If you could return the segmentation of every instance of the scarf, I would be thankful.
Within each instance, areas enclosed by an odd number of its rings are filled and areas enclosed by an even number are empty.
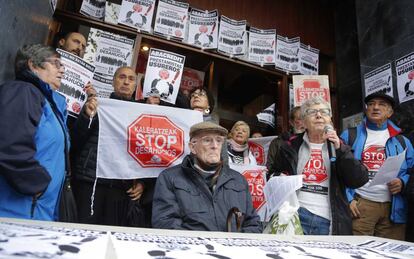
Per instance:
[[[249,150],[248,145],[247,143],[243,145],[241,145],[237,143],[232,139],[228,139],[229,146],[231,150],[230,151],[232,150],[236,152],[240,152],[243,153],[243,158],[245,166],[246,165],[250,164],[249,154]]]

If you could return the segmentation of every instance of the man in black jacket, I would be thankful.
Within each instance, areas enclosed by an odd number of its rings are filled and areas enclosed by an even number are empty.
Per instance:
[[[74,149],[75,159],[73,171],[73,182],[74,192],[78,207],[79,221],[82,223],[112,225],[124,226],[128,225],[126,214],[131,200],[135,201],[140,199],[144,191],[144,182],[136,180],[100,179],[96,179],[97,156],[97,152],[99,128],[99,121],[97,113],[98,102],[96,96],[90,96],[84,106],[72,130],[72,148]],[[133,69],[129,67],[121,67],[115,72],[113,82],[114,91],[109,98],[127,101],[133,101],[132,96],[136,86],[137,78]],[[150,207],[147,215],[147,219],[143,223],[142,227],[150,225]]]

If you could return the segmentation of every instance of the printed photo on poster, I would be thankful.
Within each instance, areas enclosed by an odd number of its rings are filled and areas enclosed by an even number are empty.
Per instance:
[[[179,40],[183,40],[187,29],[188,23],[188,12],[189,4],[172,0],[159,0],[157,8],[156,18],[154,28],[154,32],[162,35],[167,37],[171,37],[175,38]]]
[[[240,55],[244,55],[246,52],[246,41],[247,37],[246,32],[246,20],[238,21],[234,20],[222,15],[220,21],[218,45],[218,51],[226,54],[231,56]]]
[[[82,3],[82,5],[80,9],[80,13],[85,15],[88,16],[102,20],[104,19],[105,13],[105,9],[106,1],[104,0],[83,0]]]
[[[299,57],[298,57],[300,45],[300,38],[298,37],[289,39],[283,36],[277,35],[276,54],[276,64],[275,62],[276,67],[290,73],[299,73]]]
[[[251,27],[249,31],[249,35],[248,60],[251,62],[257,63],[263,65],[268,65],[275,64],[276,33],[276,29],[264,30],[252,27]]]
[[[319,50],[315,48],[313,48],[308,45],[301,43],[298,55],[299,61],[299,72],[303,75],[318,75],[319,71]]]
[[[382,92],[392,97],[393,97],[393,85],[392,78],[391,63],[388,63],[365,74],[364,77],[365,92],[365,96],[367,96],[375,92]]]
[[[185,60],[185,56],[180,55],[175,53],[159,49],[151,48],[149,52],[149,56],[145,75],[145,79],[143,91],[144,97],[147,97],[154,94],[159,95],[162,101],[174,104],[175,103],[180,86]]]
[[[94,66],[88,63],[79,57],[63,50],[57,48],[57,50],[61,56],[61,61],[65,68],[65,72],[63,77],[61,81],[61,86],[57,91],[65,96],[67,104],[67,108],[69,115],[76,117],[78,116],[87,98],[84,88],[86,84],[93,81],[93,76],[95,68]]]
[[[122,3],[118,19],[118,23],[126,25],[143,31],[150,32],[152,31],[151,25],[154,11],[155,7],[155,0],[123,0]]]
[[[188,43],[195,46],[199,47],[203,49],[217,49],[218,29],[219,25],[218,16],[218,10],[210,11],[205,11],[193,8],[192,7],[190,11],[189,26]]]
[[[414,53],[411,53],[395,61],[397,81],[397,87],[398,93],[399,103],[403,103],[414,99],[414,83],[411,82],[414,78]]]
[[[330,104],[329,79],[327,75],[320,75],[316,76],[308,75],[295,75],[293,76],[294,98],[294,106],[301,106],[305,101],[314,97],[319,96],[323,99]]]

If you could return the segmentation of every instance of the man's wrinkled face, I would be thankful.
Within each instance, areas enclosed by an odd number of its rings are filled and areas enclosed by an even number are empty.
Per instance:
[[[124,98],[129,99],[131,98],[136,86],[137,80],[137,78],[135,72],[130,68],[120,68],[114,76],[113,84],[114,90],[116,94],[117,95]]]
[[[207,165],[217,165],[220,161],[220,156],[223,143],[225,138],[219,134],[215,133],[207,132],[201,132],[190,140],[189,146],[192,154],[196,156],[198,160]]]
[[[393,114],[393,110],[391,106],[388,101],[382,98],[374,98],[367,102],[366,107],[366,115],[369,121],[371,122],[379,125],[387,121],[391,116]]]
[[[85,53],[86,44],[86,40],[84,36],[80,33],[72,32],[67,39],[60,39],[59,43],[62,49],[75,55],[80,57],[82,59]]]

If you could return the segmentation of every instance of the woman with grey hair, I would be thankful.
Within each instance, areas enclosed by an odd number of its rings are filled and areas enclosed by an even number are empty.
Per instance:
[[[319,96],[306,101],[301,107],[301,115],[306,129],[304,133],[296,135],[283,145],[276,157],[277,164],[276,173],[287,175],[303,175],[303,186],[297,193],[300,206],[299,215],[304,234],[309,235],[352,235],[352,224],[351,215],[345,195],[345,188],[353,186],[363,186],[368,180],[366,168],[359,161],[354,158],[350,147],[341,142],[336,132],[332,127],[330,105]],[[332,145],[336,155],[336,159],[329,155],[328,146]]]
[[[64,71],[64,67],[60,60],[60,55],[53,48],[39,44],[24,45],[18,50],[15,61],[15,73],[16,79],[5,83],[0,88],[0,217],[6,217],[32,219],[54,221],[58,219],[58,208],[60,194],[65,178],[66,160],[69,143],[68,133],[65,125],[67,116],[65,98],[61,95],[54,91],[60,87]]]

